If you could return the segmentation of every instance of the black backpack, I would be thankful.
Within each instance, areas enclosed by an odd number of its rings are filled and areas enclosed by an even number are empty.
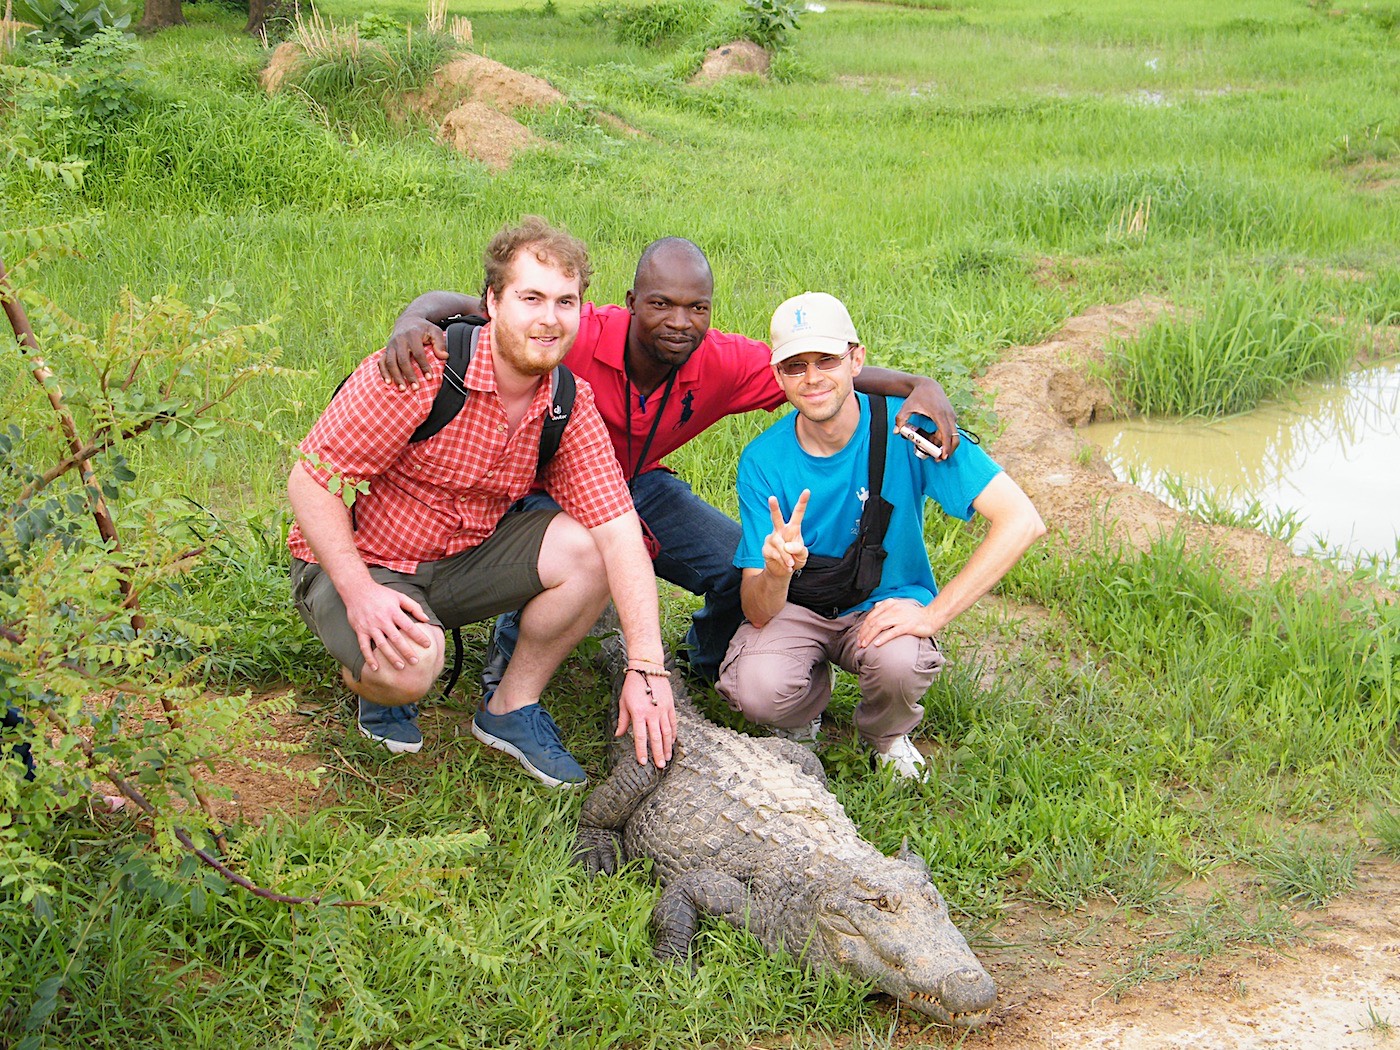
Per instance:
[[[448,357],[444,365],[443,382],[431,406],[429,414],[408,439],[410,443],[419,443],[435,435],[451,422],[465,405],[467,394],[463,378],[480,337],[480,330],[488,322],[485,317],[473,314],[453,316],[437,323],[445,330],[448,346]],[[575,401],[576,383],[572,372],[561,363],[552,372],[554,396],[549,415],[543,424],[536,474],[542,473],[558,449]],[[454,646],[453,665],[442,695],[446,699],[460,676],[463,648],[460,627],[451,630]],[[353,503],[350,508],[352,530],[356,527]],[[336,388],[335,394],[344,386],[348,376]]]
[[[448,357],[444,367],[443,382],[431,406],[429,414],[410,436],[409,443],[422,442],[434,436],[452,421],[465,405],[467,393],[463,378],[479,339],[481,327],[488,323],[485,317],[474,315],[454,315],[438,323],[445,330],[448,346]],[[543,472],[557,450],[570,417],[576,394],[576,383],[572,372],[561,363],[552,371],[554,396],[549,417],[545,420],[540,446],[536,475]],[[337,386],[331,398],[340,391],[350,376],[346,376]]]
[[[465,404],[466,394],[463,378],[479,339],[481,328],[488,320],[480,315],[456,315],[439,323],[447,336],[448,356],[444,369],[444,381],[431,407],[429,414],[410,437],[410,443],[420,442],[433,436],[455,418]],[[553,371],[554,398],[549,415],[544,424],[539,453],[537,475],[543,471],[557,450],[571,414],[576,392],[575,378],[570,370],[561,363]]]

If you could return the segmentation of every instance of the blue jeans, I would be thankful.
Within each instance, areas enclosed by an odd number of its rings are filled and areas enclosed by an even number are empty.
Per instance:
[[[32,781],[35,777],[34,763],[28,743],[14,744],[10,749],[12,756],[22,762],[25,768],[24,779]],[[4,712],[0,724],[7,728],[17,728],[27,724],[22,712],[16,707],[4,701]],[[5,756],[0,755],[0,761]]]
[[[695,495],[686,481],[664,470],[656,469],[639,474],[631,489],[637,511],[663,549],[653,564],[657,576],[704,598],[704,606],[695,613],[686,640],[688,662],[693,672],[707,682],[714,683],[730,642],[743,618],[740,604],[740,572],[732,563],[742,533],[739,524]],[[493,646],[506,661],[513,652],[519,631],[519,612],[499,617]],[[531,493],[511,509],[526,510],[558,506],[544,493]]]

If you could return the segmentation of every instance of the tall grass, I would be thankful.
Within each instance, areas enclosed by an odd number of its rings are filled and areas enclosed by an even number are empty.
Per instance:
[[[291,39],[302,51],[283,83],[300,91],[339,124],[353,128],[371,112],[382,112],[385,106],[406,93],[423,89],[434,71],[457,54],[462,46],[440,26],[415,33],[410,22],[402,34],[385,34],[372,39],[362,39],[355,24],[336,26],[315,13],[309,18],[298,17]]]
[[[1335,318],[1327,316],[1325,300],[1302,281],[1269,277],[1261,279],[1229,279],[1199,310],[1199,316],[1174,317],[1160,321],[1138,338],[1112,345],[1106,353],[1120,374],[1122,395],[1139,413],[1215,417],[1246,411],[1300,381],[1340,374],[1356,355],[1354,340]]]

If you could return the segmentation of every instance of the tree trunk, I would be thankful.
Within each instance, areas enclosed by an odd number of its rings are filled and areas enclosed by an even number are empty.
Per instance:
[[[139,26],[142,30],[153,31],[172,26],[186,24],[182,11],[181,0],[145,0],[144,14]]]
[[[270,8],[277,6],[267,0],[248,0],[248,6],[249,10],[248,19],[243,31],[248,34],[257,35],[261,33],[263,25],[270,12]]]

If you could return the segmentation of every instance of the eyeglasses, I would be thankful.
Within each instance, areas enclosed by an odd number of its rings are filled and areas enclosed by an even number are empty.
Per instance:
[[[797,378],[805,375],[809,367],[813,365],[820,371],[831,371],[836,369],[852,351],[848,350],[844,353],[839,355],[822,355],[811,361],[804,361],[794,358],[790,358],[778,363],[776,367],[781,374],[790,378]]]

